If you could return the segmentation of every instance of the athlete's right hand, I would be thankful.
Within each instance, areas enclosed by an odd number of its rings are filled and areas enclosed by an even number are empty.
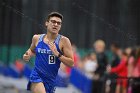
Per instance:
[[[23,56],[23,60],[25,61],[29,61],[31,57],[28,51],[26,51],[26,52]]]

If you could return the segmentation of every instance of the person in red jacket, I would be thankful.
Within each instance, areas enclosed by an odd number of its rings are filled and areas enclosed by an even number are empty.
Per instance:
[[[132,75],[131,73],[132,76],[130,77],[133,77],[132,92],[133,93],[140,93],[140,47],[138,47],[136,51],[136,56],[135,60],[133,64]]]
[[[126,80],[127,74],[127,65],[128,57],[126,53],[124,52],[122,52],[122,54],[120,64],[115,67],[111,68],[111,66],[109,66],[107,67],[107,71],[110,73],[116,73],[119,77],[117,80],[116,93],[120,93],[120,92],[122,88],[122,93],[126,93],[127,89],[127,78]]]

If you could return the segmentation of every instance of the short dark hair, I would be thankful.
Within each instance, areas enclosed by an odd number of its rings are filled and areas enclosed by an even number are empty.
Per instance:
[[[50,18],[53,17],[59,17],[62,21],[63,19],[63,15],[57,12],[52,12],[48,15],[47,20],[48,22]]]

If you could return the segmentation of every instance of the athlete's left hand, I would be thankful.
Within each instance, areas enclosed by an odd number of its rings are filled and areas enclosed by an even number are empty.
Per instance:
[[[58,53],[55,43],[49,42],[48,43],[49,47],[55,56],[58,56],[59,55],[59,51]]]

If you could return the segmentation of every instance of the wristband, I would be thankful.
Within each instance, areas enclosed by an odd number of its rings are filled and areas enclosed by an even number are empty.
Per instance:
[[[59,53],[58,55],[58,59],[59,58],[63,55]]]

